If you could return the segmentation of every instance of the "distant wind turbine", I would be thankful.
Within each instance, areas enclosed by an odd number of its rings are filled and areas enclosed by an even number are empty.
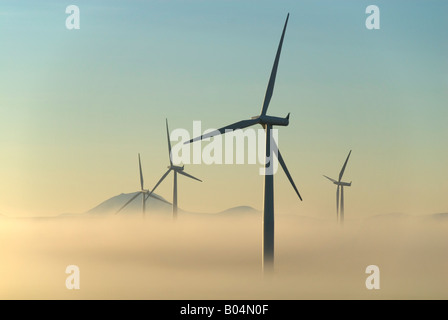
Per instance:
[[[351,149],[342,168],[340,172],[338,181],[335,180],[324,175],[324,177],[328,179],[337,185],[336,199],[337,209],[337,220],[339,220],[342,225],[344,221],[344,186],[350,187],[352,182],[349,182],[351,183],[341,181],[343,175],[349,158],[351,153]],[[341,191],[340,196],[339,194],[339,190]],[[339,215],[339,208],[340,210],[340,218]],[[340,197],[340,201],[339,203],[339,199]]]
[[[278,148],[272,136],[272,129],[273,125],[288,126],[290,113],[284,118],[269,116],[266,113],[272,96],[284,37],[289,17],[288,13],[284,26],[268,84],[260,116],[255,116],[250,119],[240,121],[224,127],[186,142],[189,143],[207,138],[233,130],[246,128],[259,123],[265,130],[266,134],[266,156],[265,169],[264,192],[263,229],[263,240],[262,244],[263,266],[264,271],[272,271],[274,264],[274,186],[272,168],[270,159],[273,159],[273,148],[278,151],[277,157],[280,164],[298,196],[302,200],[298,190],[289,172]]]
[[[145,216],[146,207],[146,203],[147,197],[145,199],[145,195],[149,193],[149,190],[144,189],[144,182],[143,178],[141,162],[140,158],[140,154],[138,154],[140,179],[141,189],[140,191],[139,191],[119,209],[116,213],[117,214],[141,194],[142,196],[142,215]],[[166,201],[151,194],[150,196],[153,198],[171,205],[170,203]]]
[[[174,174],[173,195],[173,218],[176,219],[178,210],[177,191],[177,175],[178,173],[185,176],[198,181],[202,182],[203,181],[189,174],[184,171],[184,166],[177,166],[173,164],[172,160],[170,139],[167,118],[166,121],[166,129],[167,133],[168,147],[170,164],[167,168],[169,169],[166,172],[157,183],[151,191],[147,194],[146,198],[153,195],[152,194],[159,185],[166,177],[172,170]]]

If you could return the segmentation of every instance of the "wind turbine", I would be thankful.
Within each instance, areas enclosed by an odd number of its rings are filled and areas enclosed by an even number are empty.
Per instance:
[[[263,271],[272,271],[274,263],[274,186],[272,168],[270,159],[273,159],[273,149],[278,150],[277,157],[279,162],[291,184],[300,199],[302,199],[288,170],[280,152],[272,136],[272,129],[274,125],[285,126],[289,124],[289,113],[285,118],[269,116],[266,114],[273,92],[276,76],[283,41],[289,17],[288,13],[284,26],[268,84],[260,115],[252,117],[251,119],[243,120],[221,128],[217,130],[193,139],[184,143],[190,143],[234,130],[246,128],[259,123],[265,130],[266,134],[266,156],[265,167],[264,190],[263,228],[263,240],[262,244],[263,266]]]
[[[344,186],[350,187],[352,182],[349,182],[351,183],[341,181],[343,175],[349,158],[351,153],[351,149],[342,168],[340,172],[338,181],[335,180],[324,175],[324,176],[335,184],[337,185],[336,199],[337,209],[337,220],[341,219],[339,220],[342,225],[344,221]],[[339,201],[339,190],[341,191],[340,196],[340,204]],[[339,204],[340,206],[340,212],[341,214],[339,219]]]
[[[167,168],[169,169],[166,172],[157,183],[154,187],[148,194],[146,198],[153,195],[152,194],[159,185],[172,170],[174,174],[173,195],[173,218],[176,219],[178,210],[177,191],[177,175],[178,173],[185,176],[198,181],[202,182],[203,181],[189,174],[184,171],[184,166],[177,166],[173,164],[172,160],[170,139],[167,118],[166,121],[166,129],[167,133],[168,147],[170,164]]]
[[[149,193],[149,190],[144,189],[144,183],[141,163],[140,154],[138,154],[140,179],[141,189],[141,190],[123,205],[115,214],[117,214],[141,194],[142,196],[142,215],[145,216],[146,207],[146,203],[147,197],[145,199],[145,195]],[[170,203],[151,194],[149,196],[165,203],[170,204]]]

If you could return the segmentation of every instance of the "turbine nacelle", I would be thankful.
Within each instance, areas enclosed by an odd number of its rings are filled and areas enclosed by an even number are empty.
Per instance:
[[[349,182],[338,181],[329,177],[324,175],[325,179],[326,178],[332,182],[336,185],[341,186],[351,186],[352,182],[348,183]]]
[[[347,183],[349,182],[336,182],[338,181],[334,182],[334,184],[341,186],[349,186],[347,187],[351,186],[351,183],[353,182]]]
[[[183,171],[184,169],[184,164],[183,166],[179,166],[171,165],[166,167],[169,169],[171,169],[177,171]]]
[[[289,124],[289,118],[290,114],[288,112],[288,114],[285,118],[279,117],[270,116],[266,115],[261,115],[252,117],[251,119],[257,119],[259,124],[265,125],[280,126],[288,126]]]

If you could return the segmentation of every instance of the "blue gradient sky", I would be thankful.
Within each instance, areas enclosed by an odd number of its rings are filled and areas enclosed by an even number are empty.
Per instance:
[[[335,210],[335,187],[322,174],[336,178],[349,150],[353,151],[344,177],[354,185],[346,191],[346,219],[396,211],[419,214],[448,211],[448,143],[448,60],[447,1],[83,1],[16,1],[0,2],[0,213],[8,215],[52,215],[64,212],[82,212],[119,193],[136,191],[139,187],[137,153],[141,152],[146,185],[151,188],[163,173],[168,162],[164,123],[168,117],[171,129],[185,128],[191,131],[193,120],[202,120],[204,129],[227,124],[259,114],[286,13],[290,13],[275,89],[268,113],[282,117],[291,112],[290,125],[279,130],[280,149],[305,201],[299,202],[282,171],[275,178],[275,205],[278,212],[331,218]],[[204,179],[202,184],[179,177],[179,206],[188,210],[212,212],[239,205],[262,206],[262,177],[258,175],[259,165],[187,165],[187,172]],[[65,29],[65,7],[71,4],[79,5],[81,13],[81,30]],[[378,5],[381,15],[381,30],[366,30],[364,9],[371,4]],[[169,178],[157,191],[170,201],[172,182]]]

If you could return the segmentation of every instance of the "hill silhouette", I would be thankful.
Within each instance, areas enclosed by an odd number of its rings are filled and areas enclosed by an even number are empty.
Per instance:
[[[115,196],[104,201],[95,207],[91,209],[86,212],[87,214],[98,215],[103,215],[114,214],[128,201],[139,192],[134,192],[132,193],[123,193],[119,195]],[[172,212],[171,205],[168,204],[151,197],[149,197],[146,202],[146,208],[147,212],[153,210],[159,212]],[[142,212],[142,199],[139,195],[138,197],[128,204],[128,206],[121,211],[120,214],[133,214]],[[153,195],[157,198],[165,200],[164,198],[158,195],[153,193]]]

